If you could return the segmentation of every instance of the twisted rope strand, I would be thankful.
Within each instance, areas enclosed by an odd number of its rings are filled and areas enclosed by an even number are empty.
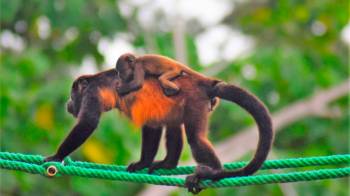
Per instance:
[[[46,168],[51,165],[55,165],[58,170],[59,177],[61,175],[78,176],[83,177],[105,179],[123,181],[142,183],[147,183],[157,185],[163,185],[183,187],[185,182],[183,178],[172,177],[143,174],[102,170],[100,169],[82,168],[74,166],[64,166],[59,163],[46,163],[41,166],[23,162],[11,161],[0,159],[0,166],[4,169],[19,170],[35,174],[46,175]],[[294,172],[278,174],[268,174],[253,176],[230,178],[223,179],[217,182],[209,181],[204,181],[200,184],[202,188],[213,188],[237,186],[258,185],[273,183],[279,183],[303,181],[337,178],[345,177],[350,175],[350,167],[345,167],[347,168],[313,170],[301,172]]]
[[[35,174],[47,175],[47,168],[54,166],[56,167],[58,172],[55,176],[60,176],[64,175],[85,177],[142,183],[148,183],[158,185],[163,185],[184,187],[185,180],[183,178],[164,176],[151,175],[142,173],[130,173],[125,171],[125,167],[121,166],[115,166],[82,162],[75,162],[70,159],[66,159],[67,164],[66,165],[56,162],[49,162],[43,163],[43,157],[36,155],[25,155],[17,153],[0,152],[0,168],[5,169],[22,171]],[[279,183],[316,180],[338,178],[350,176],[350,167],[343,168],[310,170],[308,171],[260,175],[230,178],[226,178],[215,182],[209,180],[203,181],[199,184],[203,188],[212,188],[238,186],[257,185],[273,183]],[[297,167],[323,165],[350,164],[350,154],[344,155],[337,155],[321,157],[317,157],[290,159],[267,161],[263,169]],[[240,162],[236,163],[226,164],[226,169],[235,169],[244,166],[245,162]],[[174,169],[175,173],[187,172],[194,167],[186,167],[186,170],[180,170]]]
[[[298,158],[293,158],[277,160],[266,160],[261,169],[265,170],[270,169],[279,169],[292,168],[312,166],[322,166],[329,165],[346,164],[350,164],[350,154],[343,154],[339,155],[335,155],[314,157]],[[69,158],[64,159],[64,164],[68,166],[73,166],[85,168],[100,169],[112,171],[126,171],[126,166],[92,163],[88,162],[74,161]],[[24,162],[36,164],[42,164],[44,158],[39,155],[26,155],[18,153],[0,152],[0,159],[10,160],[14,160]],[[194,172],[195,166],[180,166],[174,169],[164,169],[156,170],[153,174],[160,175],[183,175],[190,174]],[[232,170],[244,167],[248,162],[237,162],[233,163],[228,163],[224,164],[224,168],[228,170]],[[145,174],[149,170],[145,169],[135,172]]]

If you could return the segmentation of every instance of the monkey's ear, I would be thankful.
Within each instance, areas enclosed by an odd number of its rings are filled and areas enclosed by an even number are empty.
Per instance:
[[[85,89],[88,85],[89,83],[87,79],[85,78],[81,78],[79,81],[79,86],[78,84],[79,88],[79,91],[81,91]]]

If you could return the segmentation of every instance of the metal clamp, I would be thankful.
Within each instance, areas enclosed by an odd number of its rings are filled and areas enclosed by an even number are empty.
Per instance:
[[[46,171],[48,176],[51,177],[55,176],[56,175],[58,171],[56,167],[57,166],[51,165],[48,167],[47,167]]]

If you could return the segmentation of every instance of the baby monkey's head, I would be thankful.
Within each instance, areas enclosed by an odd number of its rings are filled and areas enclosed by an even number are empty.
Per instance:
[[[126,53],[126,54],[121,55],[117,61],[116,65],[116,69],[118,77],[122,79],[122,81],[127,82],[131,81],[133,77],[133,73],[134,67],[136,60],[136,56],[130,53]]]

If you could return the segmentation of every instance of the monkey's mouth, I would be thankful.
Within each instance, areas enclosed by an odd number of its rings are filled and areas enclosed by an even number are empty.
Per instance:
[[[71,99],[67,104],[67,111],[71,114],[76,118],[77,116],[77,112],[75,112]]]

